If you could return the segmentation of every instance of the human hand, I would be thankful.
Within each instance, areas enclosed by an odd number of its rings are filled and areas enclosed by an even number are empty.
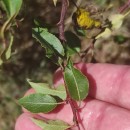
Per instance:
[[[130,130],[130,66],[119,65],[103,64],[85,64],[81,63],[75,66],[78,68],[88,77],[90,85],[90,90],[88,98],[84,101],[82,103],[82,107],[79,111],[80,119],[79,119],[81,130]],[[30,117],[34,117],[41,118],[43,117],[49,119],[59,119],[64,121],[70,124],[73,124],[73,114],[69,105],[70,104],[65,104],[67,105],[57,107],[54,111],[47,114],[33,114],[26,111],[18,118],[15,126],[15,130],[41,130],[41,128],[37,126],[32,122]],[[55,85],[63,83],[63,81],[60,70],[59,72],[58,70],[54,76],[54,83]],[[31,90],[27,92],[29,93],[35,93],[33,92],[35,91]],[[75,127],[74,130],[76,129]]]

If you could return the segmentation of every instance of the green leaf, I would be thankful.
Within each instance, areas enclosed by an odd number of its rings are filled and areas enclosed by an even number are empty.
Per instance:
[[[128,39],[128,38],[122,35],[118,35],[114,36],[114,42],[115,42],[119,44],[121,44],[127,41]]]
[[[69,32],[65,32],[65,36],[67,41],[67,53],[70,55],[72,55],[79,52],[81,47],[81,43],[79,38],[73,33],[68,31]]]
[[[11,50],[13,43],[14,38],[11,34],[10,37],[10,42],[7,48],[1,53],[0,58],[0,65],[5,61],[9,59],[11,56]]]
[[[20,9],[22,5],[22,0],[2,0],[2,2],[1,0],[2,4],[8,15],[8,18],[5,22],[1,28],[0,33],[0,37],[1,39],[5,39],[5,35],[4,37],[5,34],[4,34],[7,28],[9,28],[11,26],[12,22],[15,18],[19,12]]]
[[[41,25],[40,22],[36,19],[34,19],[34,24],[38,27],[42,26]]]
[[[57,103],[55,99],[49,95],[45,95],[40,93],[35,93],[37,94],[32,94],[28,96],[26,96],[20,99],[19,101],[20,105],[21,105],[25,108],[31,112],[35,113],[39,113],[42,112],[47,113],[53,110],[57,105]]]
[[[47,52],[48,57],[50,54],[50,58],[54,53],[57,57],[57,55],[64,56],[64,49],[61,43],[58,38],[54,35],[48,32],[47,29],[43,28],[34,28],[32,29],[33,37],[36,38],[41,44],[41,46],[45,48]]]
[[[63,100],[65,100],[67,98],[66,90],[65,90],[65,86],[64,85],[60,85],[56,87],[56,89],[52,91],[55,92],[53,93],[53,96],[57,96]],[[56,93],[54,94],[54,93]]]
[[[72,97],[72,99],[79,101],[80,101],[86,98],[88,94],[89,87],[89,83],[86,77],[86,76],[83,75],[83,73],[81,73],[78,69],[74,68],[72,63],[70,62],[69,62],[65,69],[64,76],[65,82],[66,84],[71,97]]]
[[[64,122],[60,120],[50,120],[47,122],[41,121],[43,120],[32,119],[32,120],[36,125],[45,130],[65,130],[71,127],[71,126]]]
[[[86,30],[78,28],[79,27],[75,26],[74,29],[77,35],[82,36],[86,36]]]
[[[19,12],[20,9],[22,5],[22,2],[24,1],[20,0],[2,0],[3,4],[4,7],[9,16],[9,17],[13,17],[15,15],[16,16]]]
[[[11,54],[11,49],[13,44],[14,38],[11,34],[10,38],[10,42],[8,47],[5,52],[5,54],[6,60],[10,58]]]
[[[31,87],[34,88],[37,93],[48,94],[49,95],[56,96],[62,99],[63,100],[67,99],[66,98],[66,94],[65,87],[62,85],[59,86],[55,89],[50,88],[48,84],[44,83],[37,83],[31,82],[29,79],[27,80]]]

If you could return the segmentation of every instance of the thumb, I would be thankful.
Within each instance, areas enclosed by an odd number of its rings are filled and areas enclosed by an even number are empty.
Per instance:
[[[127,110],[123,108],[120,108],[114,105],[97,100],[93,99],[87,99],[83,102],[82,103],[82,108],[78,110],[79,114],[78,119],[81,130],[119,130],[130,129],[130,112]],[[60,120],[62,120],[70,124],[71,125],[73,125],[72,119],[73,121],[73,115],[70,107],[69,104],[65,104],[62,109],[58,109],[57,107],[57,111],[49,113],[50,114],[40,114],[40,117],[43,117],[47,119]],[[42,129],[34,124],[31,119],[34,115],[32,114],[23,113],[18,119],[16,123],[15,130],[42,130]],[[75,130],[76,128],[76,127],[72,129]]]

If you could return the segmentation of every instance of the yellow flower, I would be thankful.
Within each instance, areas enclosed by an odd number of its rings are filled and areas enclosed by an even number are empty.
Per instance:
[[[75,21],[78,26],[85,29],[90,29],[96,27],[97,28],[101,26],[101,22],[97,20],[95,20],[90,17],[90,13],[84,9],[81,8],[77,9],[77,10],[74,14],[75,20],[77,21]]]

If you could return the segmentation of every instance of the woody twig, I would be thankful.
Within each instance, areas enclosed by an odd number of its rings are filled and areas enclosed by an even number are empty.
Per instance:
[[[58,25],[59,32],[59,36],[60,40],[62,40],[64,43],[66,41],[64,33],[64,25],[65,17],[67,12],[68,4],[68,0],[62,0],[62,8],[61,13],[60,20],[57,25]]]

